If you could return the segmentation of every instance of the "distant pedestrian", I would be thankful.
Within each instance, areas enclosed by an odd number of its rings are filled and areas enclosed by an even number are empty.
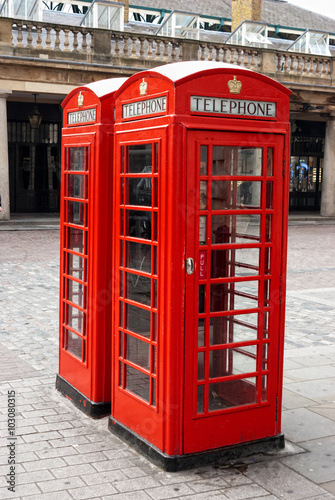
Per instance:
[[[2,211],[1,204],[1,192],[0,195],[0,213]]]

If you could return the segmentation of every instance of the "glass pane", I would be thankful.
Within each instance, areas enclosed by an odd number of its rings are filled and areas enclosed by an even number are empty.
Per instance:
[[[211,311],[215,312],[233,310],[237,310],[250,309],[258,307],[258,281],[254,282],[248,281],[250,282],[236,283],[231,283],[215,284],[211,285]]]
[[[225,408],[255,403],[256,401],[256,377],[252,378],[248,378],[217,383],[213,384],[209,384],[209,411],[221,410]]]
[[[67,196],[71,198],[78,198],[85,199],[85,177],[87,176],[81,175],[74,175],[70,174],[72,175],[68,175],[68,191]]]
[[[130,335],[126,335],[127,346],[126,349],[126,359],[140,366],[145,369],[150,370],[150,344],[140,340]]]
[[[68,305],[67,306],[67,322],[66,324],[75,330],[79,333],[83,335],[84,333],[84,313],[80,310],[72,306]]]
[[[150,387],[150,377],[147,375],[125,364],[126,370],[126,389],[149,403]]]
[[[127,197],[128,195],[127,203],[128,205],[143,206],[152,206],[152,181],[151,177],[137,177],[135,178],[127,178]]]
[[[151,240],[151,212],[138,211],[132,210],[127,210],[127,214],[128,220],[127,228],[128,230],[127,235],[136,238],[140,238],[144,239]]]
[[[265,339],[269,337],[268,333],[269,323],[269,312],[264,312],[263,315],[263,338]]]
[[[71,227],[68,227],[68,248],[77,252],[80,253],[84,254],[85,252],[85,232],[84,230]]]
[[[150,338],[150,311],[128,304],[127,307],[127,328],[132,331],[141,335],[147,338]]]
[[[205,312],[205,285],[199,285],[199,312],[200,314]]]
[[[67,330],[67,334],[66,339],[67,337],[66,346],[66,350],[70,352],[72,354],[77,357],[81,360],[82,358],[82,339],[78,336],[72,332]]]
[[[126,273],[127,283],[127,299],[135,301],[147,305],[151,305],[151,279],[136,274]]]
[[[78,202],[70,201],[68,201],[68,215],[67,219],[69,223],[71,223],[79,225],[84,225],[85,223],[85,216],[86,204]]]
[[[207,222],[207,216],[200,216],[199,219],[199,243],[200,245],[204,245],[206,244],[206,240]]]
[[[127,147],[128,159],[128,173],[148,173],[152,172],[152,144],[145,144],[143,145],[133,145]]]
[[[68,288],[67,295],[67,299],[77,305],[84,308],[86,307],[86,288],[87,287],[82,284],[72,280],[67,280]]]
[[[211,277],[214,278],[256,276],[259,274],[259,258],[260,250],[253,248],[245,248],[247,249],[212,250],[211,269]]]
[[[205,354],[204,352],[200,352],[199,354],[198,352],[198,380],[203,380],[204,378],[204,364]]]
[[[69,153],[69,170],[78,171],[85,171],[85,149],[86,148],[83,147],[79,148],[70,148]]]
[[[214,317],[210,319],[210,345],[216,345],[221,344],[243,342],[255,340],[257,339],[257,313],[253,314],[247,314],[219,317]]]
[[[213,181],[212,186],[212,209],[215,210],[237,209],[252,208],[260,208],[261,200],[261,181]]]
[[[261,401],[263,402],[267,401],[268,397],[268,379],[268,375],[263,375],[261,379],[261,385],[262,383],[261,392]]]
[[[266,215],[265,226],[265,241],[268,242],[272,241],[272,215]]]
[[[266,208],[268,209],[272,209],[273,207],[273,182],[267,182],[266,185]]]
[[[151,378],[152,388],[152,406],[156,406],[156,380],[153,378]]]
[[[255,242],[260,242],[260,227],[261,215],[227,215],[221,214],[223,215],[212,215],[212,244],[238,243],[239,244]]]
[[[84,264],[85,260],[84,258],[74,254],[68,253],[68,274],[80,280],[85,281]]]
[[[209,356],[209,374],[210,378],[223,377],[225,376],[236,375],[255,372],[257,368],[256,363],[256,358],[257,346],[247,346],[249,347],[224,349],[220,350],[210,351]]]
[[[213,146],[213,175],[229,175],[258,176],[262,175],[262,148],[250,148],[226,146]]]
[[[199,318],[198,323],[198,346],[201,347],[205,345],[205,319],[201,318]]]
[[[267,176],[272,176],[274,175],[273,171],[274,153],[274,149],[272,148],[268,148],[267,151]]]
[[[197,387],[197,413],[203,413],[204,411],[204,386],[202,385]]]
[[[200,181],[200,207],[199,205],[200,210],[205,210],[207,207],[207,187],[208,183],[205,181]]]
[[[206,146],[202,145],[201,147],[200,145],[200,175],[207,175],[208,171],[208,146]]]
[[[147,244],[143,243],[131,242],[126,242],[127,252],[127,267],[133,269],[138,270],[144,272],[151,273],[151,246]]]

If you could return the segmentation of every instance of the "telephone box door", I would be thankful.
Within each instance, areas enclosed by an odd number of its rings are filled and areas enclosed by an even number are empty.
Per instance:
[[[280,419],[277,415],[277,404],[280,397],[281,371],[280,348],[281,314],[280,293],[282,269],[282,221],[284,136],[270,134],[191,131],[188,136],[187,182],[186,305],[185,332],[185,360],[184,453],[191,453],[274,436],[280,433]]]

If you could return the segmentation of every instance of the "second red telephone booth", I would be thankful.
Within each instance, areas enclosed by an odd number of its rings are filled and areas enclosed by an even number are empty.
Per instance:
[[[112,240],[112,196],[114,113],[114,93],[125,82],[126,78],[114,78],[75,88],[63,102],[64,114],[64,124],[62,134],[61,221],[61,248],[59,371],[56,382],[57,389],[71,400],[83,411],[93,417],[99,417],[110,413],[111,373],[111,310],[113,284],[111,268],[112,262],[111,252]]]
[[[173,470],[245,450],[257,450],[283,446],[281,430],[281,410],[288,196],[286,160],[289,156],[289,90],[265,76],[235,66],[216,63],[182,62],[132,76],[116,95],[114,233],[115,312],[113,350],[112,409],[109,427],[142,450],[165,468]]]

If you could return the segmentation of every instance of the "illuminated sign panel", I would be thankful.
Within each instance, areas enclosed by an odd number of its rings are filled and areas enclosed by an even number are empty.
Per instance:
[[[138,101],[122,105],[122,118],[124,119],[135,118],[141,116],[152,115],[166,112],[167,104],[167,96],[161,96],[161,97]]]

